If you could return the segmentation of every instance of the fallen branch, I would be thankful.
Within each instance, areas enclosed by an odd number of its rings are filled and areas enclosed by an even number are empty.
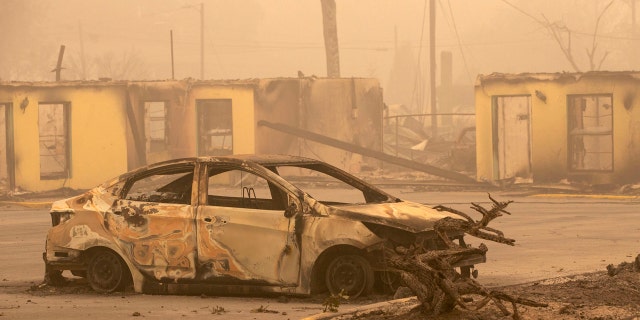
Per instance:
[[[473,236],[479,238],[509,245],[514,245],[515,239],[505,238],[503,232],[487,226],[491,221],[505,213],[510,215],[512,214],[504,209],[513,201],[500,202],[494,199],[489,194],[489,198],[493,203],[492,209],[488,210],[473,202],[471,208],[482,214],[482,218],[476,221],[466,214],[455,209],[439,205],[433,208],[439,211],[444,211],[456,214],[466,219],[468,221],[447,217],[436,222],[434,229],[441,239],[451,247],[456,245],[451,241],[447,235],[448,231],[460,232],[461,231]]]
[[[443,206],[435,206],[436,210],[453,213],[465,219],[447,217],[435,222],[434,230],[440,239],[446,244],[447,248],[442,250],[425,250],[421,244],[417,244],[409,248],[399,247],[386,249],[387,265],[399,271],[403,281],[416,295],[421,303],[421,311],[426,314],[436,315],[448,312],[457,306],[465,310],[478,310],[486,306],[489,302],[493,302],[501,311],[505,315],[513,314],[514,319],[519,319],[517,304],[538,307],[546,307],[546,304],[519,297],[514,297],[497,290],[489,290],[471,278],[462,276],[453,266],[458,262],[475,255],[485,255],[488,249],[484,244],[480,244],[477,248],[461,246],[453,242],[448,235],[465,233],[479,238],[509,245],[514,245],[515,239],[505,238],[503,232],[487,226],[491,221],[505,213],[511,215],[505,208],[513,201],[498,202],[489,195],[489,199],[493,202],[492,208],[487,209],[473,202],[471,208],[482,214],[482,218],[476,221],[466,214],[457,210]],[[485,298],[475,304],[463,296],[471,294],[480,295]],[[512,306],[512,313],[504,306],[503,302],[509,302]]]

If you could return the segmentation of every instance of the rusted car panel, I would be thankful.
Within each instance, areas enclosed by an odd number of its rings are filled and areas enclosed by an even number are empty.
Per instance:
[[[105,216],[105,225],[114,236],[119,244],[142,273],[157,280],[176,279],[193,279],[196,275],[194,247],[195,249],[195,227],[193,221],[193,210],[191,206],[171,204],[161,204],[127,201],[117,201],[122,208],[121,215],[111,212]]]
[[[118,289],[130,278],[137,292],[162,293],[189,293],[210,291],[242,293],[258,291],[305,294],[324,289],[332,291],[348,288],[351,295],[367,294],[372,288],[375,271],[385,270],[380,251],[384,245],[407,245],[418,242],[433,249],[438,249],[432,229],[435,222],[445,217],[458,217],[417,204],[400,200],[336,168],[315,160],[288,156],[231,156],[227,157],[205,157],[167,161],[127,173],[79,196],[53,203],[51,213],[53,226],[48,233],[45,252],[46,278],[52,283],[60,279],[63,269],[86,277],[96,291],[108,292]],[[302,190],[303,181],[291,182],[283,175],[291,169],[295,172],[311,172],[315,179],[328,178],[346,185],[362,197],[361,202],[354,203],[331,199],[324,199],[314,191],[315,197]],[[348,268],[355,279],[342,279],[339,271]],[[459,264],[468,267],[473,263],[484,262],[484,256]]]

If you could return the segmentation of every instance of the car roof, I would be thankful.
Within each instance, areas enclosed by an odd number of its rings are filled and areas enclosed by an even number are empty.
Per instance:
[[[266,167],[275,166],[295,166],[316,165],[320,164],[329,168],[333,171],[339,172],[347,178],[355,181],[364,187],[369,188],[393,198],[396,198],[388,194],[365,181],[360,179],[325,162],[318,160],[298,156],[275,154],[242,154],[240,155],[214,156],[208,156],[194,157],[175,159],[159,162],[130,171],[121,175],[117,178],[106,182],[103,186],[107,187],[114,184],[118,181],[122,181],[131,177],[148,171],[167,166],[182,164],[186,165],[193,164],[197,162],[204,163],[209,162],[213,163],[217,162],[222,163],[233,163],[240,164],[248,162]],[[290,186],[301,192],[298,188],[292,185]]]
[[[168,160],[148,165],[131,171],[124,175],[129,175],[155,168],[173,164],[183,163],[204,162],[250,162],[265,166],[293,165],[316,164],[324,163],[322,161],[298,156],[275,154],[241,154],[239,155],[211,156],[206,156],[182,158]]]
[[[267,167],[271,166],[294,165],[328,164],[318,160],[298,156],[275,154],[242,154],[238,155],[214,156],[207,156],[180,158],[163,161],[151,164],[123,173],[114,180],[109,180],[105,185],[111,185],[117,181],[121,181],[145,172],[166,166],[181,164],[192,164],[198,162],[204,162],[233,163],[240,164],[244,162],[248,162]]]
[[[275,154],[243,154],[239,155],[218,156],[202,157],[198,157],[197,162],[209,162],[222,161],[230,159],[253,162],[265,166],[296,164],[310,164],[323,163],[317,160],[298,156]]]

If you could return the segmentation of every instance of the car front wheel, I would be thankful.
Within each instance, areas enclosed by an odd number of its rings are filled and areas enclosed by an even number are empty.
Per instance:
[[[351,254],[349,255],[341,255],[334,258],[329,264],[326,271],[325,278],[326,284],[331,294],[343,294],[351,298],[357,297],[361,295],[365,296],[372,292],[375,279],[373,271],[369,262],[363,256]]]
[[[128,280],[126,266],[118,255],[108,250],[103,250],[94,254],[89,263],[87,271],[87,279],[91,287],[96,291],[102,293],[110,293],[122,288]]]

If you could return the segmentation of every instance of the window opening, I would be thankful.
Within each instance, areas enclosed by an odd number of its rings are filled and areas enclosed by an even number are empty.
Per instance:
[[[54,179],[67,178],[69,175],[69,150],[68,103],[39,103],[39,110],[38,124],[39,132],[40,171],[40,179]]]
[[[168,142],[167,135],[167,124],[166,120],[167,112],[166,103],[163,101],[144,102],[145,114],[145,123],[146,149],[147,153],[156,153],[166,151]]]
[[[270,210],[280,210],[284,208],[279,196],[284,194],[280,190],[270,184],[263,178],[252,173],[241,170],[231,170],[215,168],[211,170],[208,182],[208,197],[207,204],[214,206],[248,208]],[[275,201],[272,195],[272,190],[278,197]]]
[[[215,100],[197,100],[198,120],[198,156],[204,156],[228,155],[233,154],[233,142],[232,109],[232,104],[230,99],[219,99]]]
[[[570,170],[583,171],[613,171],[613,120],[612,95],[579,95],[577,96],[569,96],[568,101],[568,138],[569,166]]]
[[[325,204],[358,204],[367,203],[364,191],[344,181],[323,172],[318,171],[311,168],[306,168],[294,166],[280,166],[276,168],[279,175],[309,194],[315,199]],[[389,200],[385,197],[381,195],[377,197],[372,197],[378,200]]]
[[[179,169],[162,171],[149,176],[146,176],[134,181],[124,199],[128,200],[146,202],[182,204],[191,204],[191,194],[193,179],[193,168],[181,168]]]

